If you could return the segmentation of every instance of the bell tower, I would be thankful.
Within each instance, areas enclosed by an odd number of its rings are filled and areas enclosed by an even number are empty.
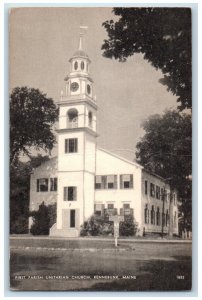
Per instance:
[[[79,236],[80,226],[94,213],[94,189],[95,167],[96,145],[96,122],[97,106],[94,95],[93,82],[89,73],[89,66],[91,62],[87,54],[83,49],[83,41],[84,33],[80,31],[79,44],[78,49],[69,60],[70,64],[70,72],[65,78],[65,93],[61,91],[60,101],[57,103],[59,107],[58,142],[58,185],[57,208],[57,221],[50,231],[50,235],[63,236]],[[87,27],[82,26],[81,30]]]

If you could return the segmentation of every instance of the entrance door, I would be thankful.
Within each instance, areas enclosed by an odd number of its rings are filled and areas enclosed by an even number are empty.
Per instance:
[[[70,210],[70,228],[75,228],[75,210]]]

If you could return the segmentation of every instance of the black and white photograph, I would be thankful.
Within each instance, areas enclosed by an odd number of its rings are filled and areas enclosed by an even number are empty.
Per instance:
[[[192,291],[192,272],[192,9],[187,5],[176,7],[130,6],[98,7],[100,6],[38,7],[13,7],[9,9],[9,141],[10,175],[9,198],[9,245],[10,259],[9,263],[10,291],[22,291],[157,292]]]

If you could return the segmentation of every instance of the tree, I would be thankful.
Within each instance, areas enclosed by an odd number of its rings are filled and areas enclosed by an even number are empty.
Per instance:
[[[166,86],[174,94],[178,97],[177,100],[179,104],[178,108],[181,110],[192,107],[191,94],[191,12],[189,8],[114,8],[113,13],[120,18],[117,21],[109,20],[103,23],[108,35],[108,40],[105,39],[102,48],[104,51],[103,55],[108,58],[115,58],[122,62],[135,53],[144,53],[144,59],[149,61],[156,69],[161,69],[164,75],[160,82]]]
[[[43,156],[39,155],[35,157],[30,157],[30,160],[27,162],[23,162],[16,160],[10,167],[10,234],[17,233],[28,233],[28,228],[29,206],[30,182],[30,175],[33,169],[37,167],[42,163],[50,159],[48,156]]]
[[[44,94],[37,89],[25,87],[15,87],[10,96],[10,164],[14,164],[18,158],[20,153],[24,153],[30,156],[29,150],[30,146],[36,148],[37,150],[41,148],[46,151],[51,151],[56,141],[55,137],[52,131],[52,126],[56,121],[58,117],[58,110],[52,99],[46,97],[46,94]]]
[[[34,235],[48,235],[49,233],[49,228],[50,218],[48,210],[48,208],[43,202],[40,206],[39,204],[39,210],[37,211],[31,212],[31,216],[33,217],[34,221],[31,227],[30,232]]]
[[[179,113],[173,110],[165,112],[163,115],[153,115],[147,120],[142,125],[145,131],[145,135],[142,137],[140,142],[136,146],[137,150],[136,155],[137,161],[145,167],[149,171],[159,175],[166,179],[168,177],[172,189],[177,189],[179,197],[182,201],[181,210],[184,226],[191,228],[191,215],[190,211],[191,207],[191,185],[190,176],[192,172],[192,132],[191,115]]]

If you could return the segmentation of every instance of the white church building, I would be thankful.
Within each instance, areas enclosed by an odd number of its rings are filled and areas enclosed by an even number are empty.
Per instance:
[[[35,169],[31,175],[30,198],[30,211],[37,210],[42,202],[47,205],[57,203],[57,215],[56,222],[50,230],[50,236],[75,237],[79,236],[81,226],[92,214],[103,215],[133,215],[138,228],[138,235],[153,233],[165,233],[178,234],[178,218],[177,195],[176,191],[170,191],[170,187],[163,178],[147,172],[142,166],[135,162],[126,159],[97,146],[96,140],[97,136],[96,128],[98,107],[95,99],[93,81],[89,74],[89,66],[91,62],[87,54],[82,48],[82,34],[80,36],[79,48],[70,59],[70,73],[65,79],[65,92],[57,103],[59,107],[59,122],[57,131],[58,139],[58,156],[51,159]],[[30,217],[29,228],[33,222]]]

